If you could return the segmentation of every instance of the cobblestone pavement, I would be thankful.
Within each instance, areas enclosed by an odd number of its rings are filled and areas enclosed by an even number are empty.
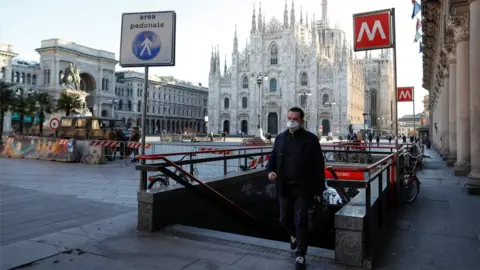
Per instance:
[[[136,193],[139,173],[131,166],[121,166],[114,164],[95,166],[80,164],[70,164],[41,161],[0,158],[0,270],[27,264],[26,269],[120,269],[273,269],[293,269],[293,258],[284,243],[268,248],[252,244],[210,242],[191,239],[169,230],[152,234],[136,232]],[[480,197],[468,196],[463,185],[465,178],[452,177],[450,169],[445,167],[436,154],[426,152],[434,158],[427,162],[425,170],[421,173],[422,189],[417,201],[400,208],[376,263],[377,268],[386,269],[477,269],[480,264]],[[309,259],[309,269],[345,269],[332,263],[331,259],[319,260]]]
[[[437,153],[427,150],[426,154],[432,157],[432,159],[426,159],[425,169],[418,174],[421,181],[421,191],[416,201],[411,204],[405,205],[399,209],[397,216],[388,233],[386,244],[380,255],[377,266],[388,270],[405,269],[460,269],[465,270],[472,269],[479,269],[480,261],[480,196],[468,195],[464,184],[467,178],[453,176],[451,168],[447,168]]]

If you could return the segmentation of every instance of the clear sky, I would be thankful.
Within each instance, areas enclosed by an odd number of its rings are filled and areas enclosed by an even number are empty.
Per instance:
[[[249,38],[253,5],[254,1],[248,0],[83,0],[79,1],[57,0],[0,0],[0,41],[14,45],[14,49],[23,59],[39,59],[35,49],[40,47],[41,40],[53,38],[65,39],[90,47],[114,52],[118,60],[121,20],[121,14],[127,12],[175,10],[177,14],[177,35],[176,66],[151,68],[150,72],[161,76],[172,75],[178,78],[207,85],[211,51],[213,45],[220,45],[222,70],[226,54],[227,63],[231,63],[231,54],[235,25],[237,25],[240,50],[244,48],[246,39]],[[416,113],[423,111],[423,96],[429,93],[422,88],[422,58],[419,52],[419,44],[414,42],[416,21],[411,19],[412,5],[410,0],[328,0],[328,9],[330,25],[338,24],[352,40],[352,14],[386,8],[396,7],[398,76],[398,86],[415,86]],[[295,0],[296,19],[299,20],[300,7],[303,6],[303,13],[307,12],[310,20],[315,12],[316,20],[321,18],[321,0]],[[262,9],[268,20],[274,16],[283,21],[284,0],[262,0]],[[412,103],[399,103],[399,116],[412,113]],[[259,1],[254,2],[258,11]],[[290,12],[291,0],[287,0]],[[363,57],[364,53],[359,51],[358,56]]]

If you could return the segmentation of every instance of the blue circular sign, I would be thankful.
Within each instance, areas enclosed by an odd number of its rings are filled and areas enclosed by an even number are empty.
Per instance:
[[[138,59],[143,60],[150,60],[155,58],[159,53],[161,49],[161,41],[157,34],[151,31],[143,31],[138,33],[133,41],[132,46],[132,52]]]

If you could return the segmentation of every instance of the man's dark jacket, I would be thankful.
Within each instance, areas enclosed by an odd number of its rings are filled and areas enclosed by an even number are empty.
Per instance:
[[[298,145],[295,155],[300,158],[294,159],[294,169],[296,180],[300,182],[303,197],[310,199],[315,195],[321,195],[325,187],[325,174],[324,170],[325,164],[324,159],[318,137],[312,133],[305,130],[300,130],[295,133]],[[274,147],[267,165],[266,168],[268,172],[274,172],[278,175],[276,181],[277,194],[284,194],[283,191],[284,182],[281,175],[282,155],[284,143],[289,132],[288,130],[277,135],[274,143]]]

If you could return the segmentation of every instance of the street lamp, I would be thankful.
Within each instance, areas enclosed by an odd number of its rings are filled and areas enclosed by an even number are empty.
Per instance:
[[[364,138],[365,142],[367,140],[366,135],[367,135],[366,124],[367,119],[366,119],[369,114],[370,113],[364,113],[362,114],[364,118]]]
[[[256,79],[256,82],[258,86],[258,91],[259,95],[258,100],[259,107],[258,105],[256,109],[257,111],[257,132],[256,137],[262,137],[263,133],[261,126],[261,122],[260,118],[261,112],[261,108],[260,107],[262,103],[261,94],[261,85],[264,83],[262,82],[268,80],[268,75],[264,73],[260,72],[257,74],[253,73],[252,72],[251,77]]]
[[[166,130],[165,128],[166,122],[166,109],[169,108],[170,108],[170,106],[164,105],[160,105],[161,108],[163,108],[163,125],[165,126],[161,127],[164,129],[161,131]]]
[[[115,118],[115,105],[118,101],[119,100],[113,99],[112,100],[112,118]]]
[[[334,102],[327,101],[327,102],[324,103],[324,104],[329,106],[330,110],[330,123],[329,127],[330,131],[332,134],[333,136],[333,132],[331,128],[332,126],[332,117],[333,113],[332,106],[337,104]]]

